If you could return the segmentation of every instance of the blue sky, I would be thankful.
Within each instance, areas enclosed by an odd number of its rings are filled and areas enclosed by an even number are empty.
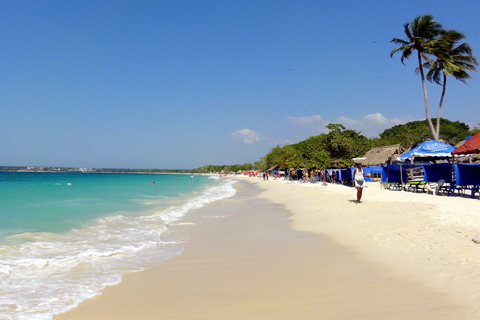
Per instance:
[[[192,168],[208,164],[231,164],[257,161],[275,145],[298,142],[312,135],[325,132],[325,124],[339,122],[371,137],[396,124],[425,118],[420,78],[414,72],[416,62],[412,59],[402,66],[399,55],[390,58],[389,53],[396,46],[389,42],[393,37],[404,38],[403,25],[419,15],[430,14],[447,29],[455,29],[464,33],[476,56],[480,58],[480,1],[168,1],[0,1],[0,165],[155,168]],[[479,123],[480,79],[476,72],[466,85],[449,78],[442,116],[475,126]],[[441,87],[431,84],[427,87],[433,115],[436,111]]]

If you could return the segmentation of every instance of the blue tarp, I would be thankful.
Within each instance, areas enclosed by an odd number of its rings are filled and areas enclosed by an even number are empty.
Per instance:
[[[403,162],[408,159],[412,157],[431,157],[436,158],[447,157],[451,157],[451,152],[456,148],[445,143],[433,140],[428,140],[409,151],[403,154],[397,158],[397,161]]]
[[[337,177],[336,181],[338,182],[341,182],[342,178],[342,173],[340,169],[338,170],[336,170],[336,179]]]
[[[424,176],[424,181],[431,182],[437,182],[442,179],[449,183],[453,181],[452,177],[453,173],[453,165],[449,163],[443,163],[439,164],[423,164]]]
[[[474,185],[480,185],[480,164],[455,164],[456,184],[461,186]]]
[[[335,178],[336,183],[337,182],[341,182],[341,170],[338,169],[333,171],[335,171],[336,180]]]
[[[342,169],[340,170],[341,174],[341,181],[345,180],[346,181],[351,181],[352,179],[352,169],[351,171],[349,167],[348,169]]]
[[[370,182],[372,181],[372,177],[371,177],[374,174],[378,174],[382,175],[383,173],[383,168],[380,166],[370,166],[362,168],[365,170],[365,175],[371,174],[369,175],[372,175],[369,178],[368,175],[365,179],[365,181]],[[353,171],[354,167],[352,170],[352,173],[353,175]]]
[[[339,169],[335,171],[337,172],[337,176],[336,174],[336,180],[337,182],[341,182],[344,180],[351,180],[351,173],[350,169]]]
[[[370,169],[372,174],[382,174],[383,172],[383,167],[379,166],[369,166],[368,168]]]
[[[406,169],[411,166],[406,165],[402,165],[402,169],[399,164],[393,164],[383,168],[382,178],[382,182],[384,183],[407,182],[408,178],[408,175]]]

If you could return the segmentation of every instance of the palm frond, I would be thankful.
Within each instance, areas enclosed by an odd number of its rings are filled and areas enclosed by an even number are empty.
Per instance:
[[[394,38],[389,42],[397,44],[404,46],[408,45],[411,43],[402,39]]]
[[[436,56],[435,63],[430,66],[427,75],[427,79],[439,83],[436,79],[440,79],[440,74],[451,76],[465,83],[471,76],[467,73],[470,71],[476,71],[477,59],[472,55],[473,51],[468,43],[462,43],[457,46],[458,42],[464,39],[465,35],[455,30],[447,30],[439,38],[432,42],[429,48],[430,52]]]

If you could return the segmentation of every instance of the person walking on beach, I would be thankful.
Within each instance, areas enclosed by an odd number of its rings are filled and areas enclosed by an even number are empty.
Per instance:
[[[356,204],[360,203],[363,191],[365,174],[363,169],[361,163],[356,163],[357,167],[354,169],[353,174],[353,182],[352,184],[356,187],[357,191],[357,199]]]

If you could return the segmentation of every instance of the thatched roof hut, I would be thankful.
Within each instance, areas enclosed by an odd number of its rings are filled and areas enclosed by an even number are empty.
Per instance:
[[[395,162],[397,157],[405,152],[404,148],[399,144],[394,145],[385,146],[374,148],[370,150],[366,153],[364,157],[360,158],[354,158],[353,160],[358,163],[360,163],[364,166],[375,165],[391,164]]]

